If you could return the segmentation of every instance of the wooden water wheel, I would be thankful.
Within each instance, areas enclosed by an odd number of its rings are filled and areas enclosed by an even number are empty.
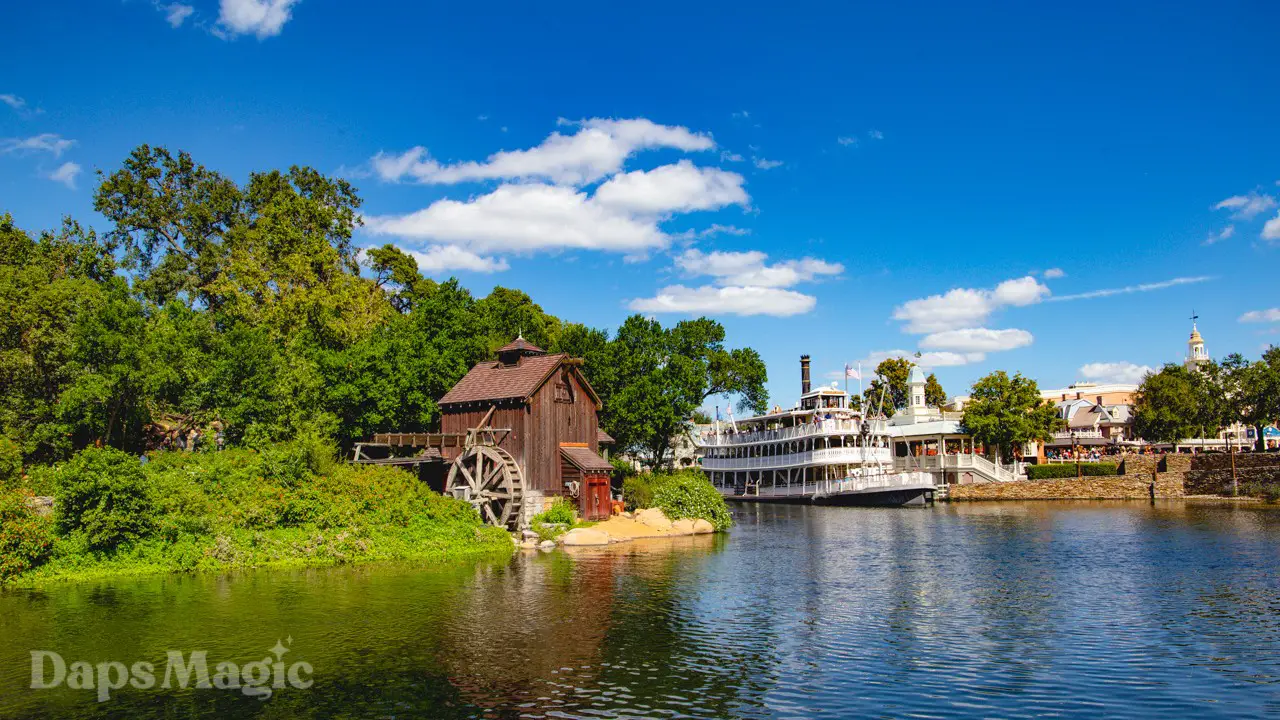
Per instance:
[[[485,522],[495,526],[513,528],[518,524],[523,491],[523,477],[519,465],[505,450],[491,445],[477,444],[469,447],[452,463],[446,481],[446,493],[465,499],[475,507]]]

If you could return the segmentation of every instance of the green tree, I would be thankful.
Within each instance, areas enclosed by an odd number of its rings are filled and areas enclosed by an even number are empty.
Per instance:
[[[523,291],[500,287],[495,287],[489,295],[477,302],[475,308],[480,330],[488,339],[491,350],[495,351],[520,336],[540,348],[548,349],[554,346],[561,324],[558,318],[547,314]]]
[[[988,448],[996,447],[1004,461],[1021,458],[1022,444],[1033,441],[1044,441],[1063,426],[1063,421],[1057,417],[1053,405],[1042,401],[1036,382],[1017,373],[1011,377],[1005,371],[997,371],[978,380],[971,389],[971,399],[965,406],[962,427],[976,440]]]
[[[880,362],[875,369],[876,378],[869,383],[864,394],[869,410],[873,412],[879,407],[888,418],[909,405],[909,394],[908,381],[913,363],[905,358],[889,358]]]
[[[1265,449],[1265,441],[1261,433],[1264,426],[1280,421],[1280,347],[1270,346],[1263,354],[1261,359],[1243,368],[1233,368],[1229,358],[1225,364],[1233,374],[1232,383],[1240,398],[1236,409],[1243,420],[1257,429],[1255,450]]]
[[[367,265],[375,272],[375,284],[386,292],[391,304],[398,312],[407,313],[425,296],[435,287],[434,281],[423,277],[420,273],[416,260],[412,257],[393,245],[387,244],[380,248],[370,248],[365,252]]]
[[[1202,386],[1193,372],[1180,365],[1166,364],[1160,371],[1147,375],[1139,386],[1136,394],[1134,412],[1134,431],[1136,435],[1151,442],[1172,444],[1197,434],[1202,430],[1204,418],[1201,390]]]
[[[666,330],[656,321],[635,314],[624,322],[610,346],[614,374],[609,403],[605,406],[604,427],[617,441],[619,449],[635,456],[652,467],[664,467],[675,437],[686,430],[687,419],[712,395],[736,396],[741,409],[751,412],[763,412],[768,405],[764,387],[767,377],[765,365],[756,352],[748,348],[729,350],[723,347],[725,333],[721,324],[706,318],[681,322]]]
[[[924,391],[926,405],[939,408],[946,404],[947,400],[947,396],[943,388],[937,379],[935,374],[931,373],[927,376]]]

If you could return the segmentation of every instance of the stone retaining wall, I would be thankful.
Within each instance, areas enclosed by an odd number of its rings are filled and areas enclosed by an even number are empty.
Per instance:
[[[1206,494],[1230,495],[1232,487],[1231,456],[1224,453],[1209,454],[1127,455],[1122,458],[1119,475],[1034,481],[1021,481],[950,486],[949,499],[959,501],[980,500],[1101,499],[1145,499],[1151,497],[1152,472],[1156,472],[1155,497],[1170,498]],[[1241,486],[1280,485],[1280,453],[1242,453],[1235,456],[1237,477]]]
[[[1186,486],[1188,494],[1213,494],[1230,495],[1232,491],[1231,455],[1212,453],[1194,456],[1186,476]],[[1236,475],[1240,486],[1280,486],[1280,453],[1241,453],[1235,455]]]
[[[949,499],[955,501],[1003,500],[1096,499],[1146,499],[1150,497],[1151,474],[1142,475],[1088,476],[1081,479],[1074,478],[1053,480],[1006,482],[950,486]],[[1179,473],[1160,473],[1156,482],[1155,495],[1161,498],[1183,497],[1184,493],[1183,475]]]

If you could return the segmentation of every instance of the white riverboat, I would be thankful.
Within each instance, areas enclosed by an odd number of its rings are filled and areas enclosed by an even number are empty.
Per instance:
[[[748,418],[719,422],[702,432],[696,439],[702,451],[702,467],[714,485],[726,499],[751,502],[780,502],[843,505],[921,505],[932,502],[936,481],[931,473],[914,469],[895,469],[890,429],[885,419],[849,407],[849,394],[834,387],[811,388],[808,355],[801,357],[802,393],[797,407]]]

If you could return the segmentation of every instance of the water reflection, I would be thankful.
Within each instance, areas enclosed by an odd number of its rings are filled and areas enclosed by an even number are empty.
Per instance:
[[[798,717],[833,716],[1029,717],[1044,714],[1230,716],[1280,714],[1280,512],[1254,507],[1127,503],[962,504],[907,511],[771,506],[742,506],[732,536],[686,538],[520,556],[511,562],[438,567],[382,566],[119,581],[0,593],[0,715],[7,717],[259,716],[264,717]],[[46,649],[86,661],[160,659],[168,649],[207,650],[211,658],[258,659],[280,638],[292,638],[292,656],[316,667],[315,688],[283,691],[266,703],[227,691],[123,691],[101,706],[83,690],[30,691],[30,649]]]

